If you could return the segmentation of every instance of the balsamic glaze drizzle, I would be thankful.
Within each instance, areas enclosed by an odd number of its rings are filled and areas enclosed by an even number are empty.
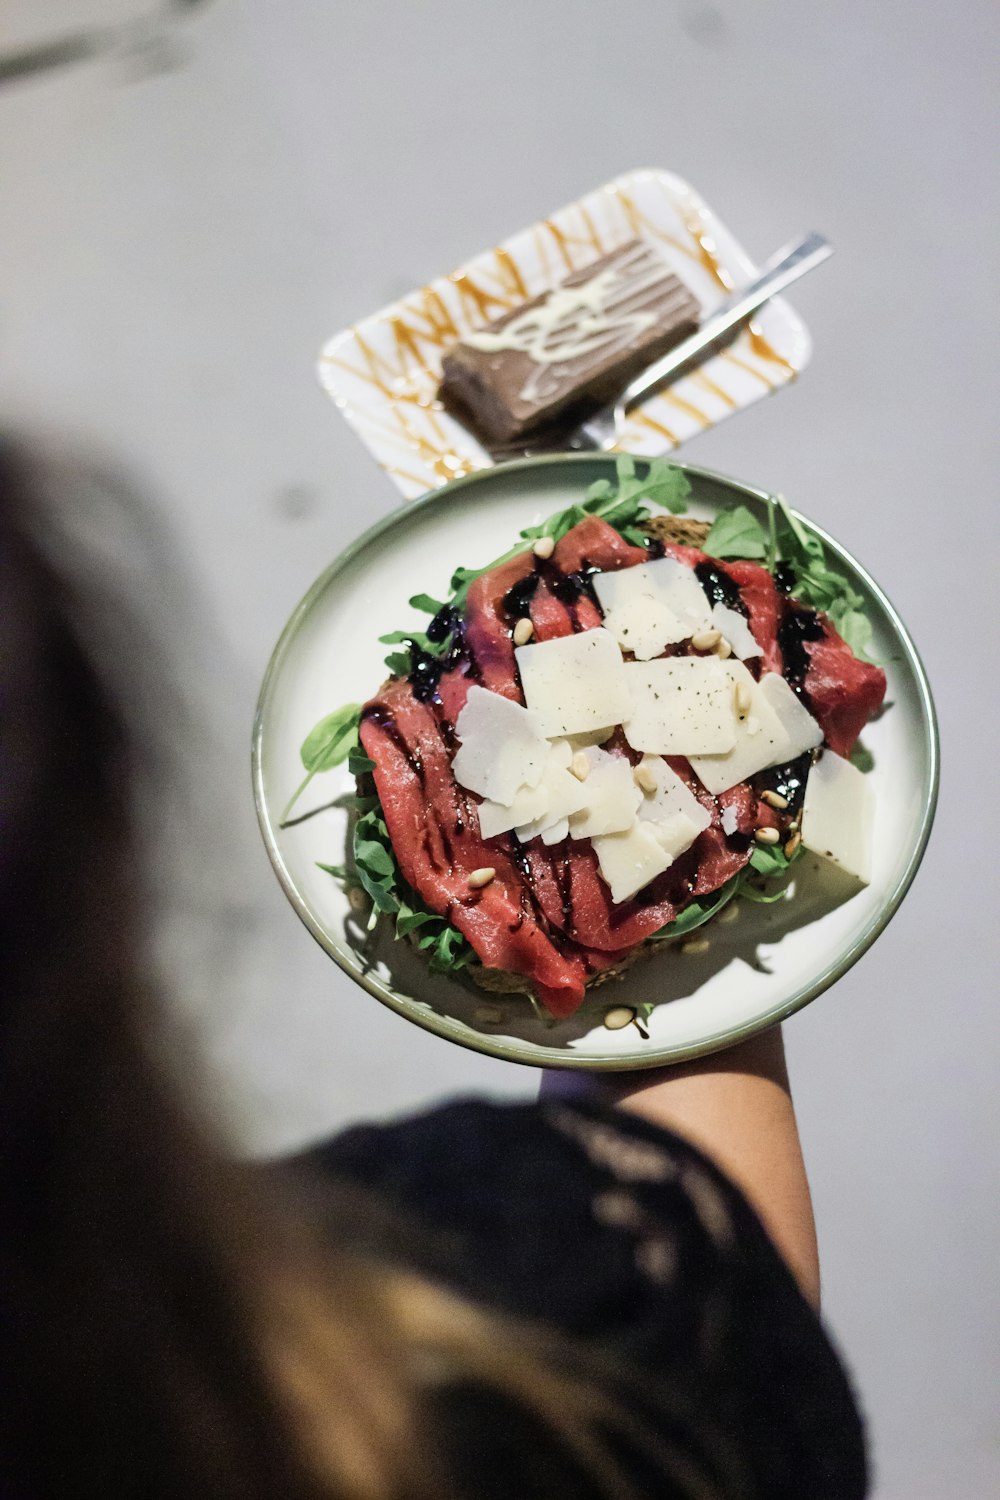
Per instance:
[[[501,606],[504,613],[509,619],[516,620],[527,614],[529,603],[537,589],[541,576],[537,569],[529,573],[517,583],[504,595]]]
[[[742,598],[739,588],[735,581],[709,560],[695,565],[694,571],[711,604],[721,604],[748,618],[748,609]]]
[[[805,643],[822,638],[824,631],[819,615],[814,611],[790,602],[778,628],[777,637],[783,660],[783,674],[789,684],[801,695],[805,678],[810,664],[809,654],[805,649]]]
[[[783,810],[782,817],[789,821],[800,812],[804,800],[805,786],[812,760],[812,751],[807,751],[791,762],[765,770],[752,777],[752,784],[756,792],[770,788],[785,798],[788,804],[787,811]]]

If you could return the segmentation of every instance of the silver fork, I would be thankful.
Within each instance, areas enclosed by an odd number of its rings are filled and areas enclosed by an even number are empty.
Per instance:
[[[696,362],[707,352],[725,344],[761,305],[827,259],[833,252],[833,247],[823,235],[812,233],[780,251],[766,263],[755,280],[729,297],[709,315],[694,333],[642,372],[627,385],[614,403],[602,408],[559,442],[560,447],[572,450],[609,450],[617,446],[627,411]],[[551,451],[553,444],[541,441],[534,448],[529,433],[524,443],[516,445],[518,452],[527,455],[540,451]],[[513,457],[515,444],[510,449],[493,456]]]

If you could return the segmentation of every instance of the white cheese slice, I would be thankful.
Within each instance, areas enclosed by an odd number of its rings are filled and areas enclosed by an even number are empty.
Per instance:
[[[732,682],[721,659],[714,657],[679,657],[623,664],[633,707],[623,726],[627,741],[636,750],[663,755],[721,754],[731,749],[736,742],[737,726]]]
[[[693,569],[685,564],[673,558],[663,558],[652,561],[647,566],[659,598],[680,617],[689,624],[689,635],[711,626],[711,605]]]
[[[485,799],[478,808],[480,831],[483,838],[490,838],[523,825],[529,825],[536,819],[542,819],[548,809],[549,793],[543,783],[533,788],[523,787],[518,790],[509,805]]]
[[[848,761],[826,749],[810,770],[805,790],[801,829],[803,843],[808,849],[833,863],[866,885],[870,882],[872,831],[874,807],[871,789],[867,777]]]
[[[646,825],[673,860],[690,848],[705,826],[701,819],[694,820],[679,812],[673,812],[663,821]]]
[[[463,787],[491,800],[510,805],[521,786],[536,786],[541,777],[549,749],[544,733],[525,707],[501,695],[473,685],[456,723],[455,732],[461,743],[452,765],[454,777]]]
[[[743,717],[737,721],[737,735],[733,748],[723,754],[691,755],[689,759],[693,770],[707,790],[716,796],[767,767],[791,758],[788,752],[790,742],[781,719],[744,665],[736,660],[728,660],[720,664],[730,684],[730,694],[733,699],[737,687],[742,688],[748,700],[748,707]]]
[[[637,822],[626,831],[594,837],[593,846],[597,856],[600,873],[611,890],[612,901],[617,904],[627,900],[673,863],[673,855],[668,852],[652,830],[652,825]]]
[[[635,783],[629,762],[623,756],[615,756],[597,747],[590,747],[585,752],[591,764],[590,773],[581,784],[587,798],[581,810],[569,816],[570,833],[573,838],[593,837],[623,831],[632,825],[643,794]]]
[[[583,808],[587,799],[586,785],[570,773],[569,768],[574,749],[566,740],[553,741],[538,789],[547,792],[547,806],[541,816],[515,830],[522,842],[541,835],[545,843],[556,842],[568,834],[568,816]],[[564,831],[555,839],[545,836],[558,825],[564,825]]]
[[[568,737],[568,742],[574,752],[605,743],[613,734],[617,726],[611,725],[605,727]]]
[[[663,558],[632,567],[593,575],[592,582],[597,598],[605,615],[640,597],[654,598],[685,624],[685,637],[711,625],[711,608],[694,570],[673,558]]]
[[[620,723],[629,711],[629,698],[620,648],[613,635],[602,627],[588,631],[516,648],[515,654],[527,706],[544,735],[571,735]]]
[[[660,656],[667,646],[685,640],[693,632],[674,612],[659,599],[643,595],[629,599],[609,610],[603,624],[615,637],[622,651],[630,652],[637,659],[643,661]]]
[[[788,740],[787,747],[777,763],[794,759],[805,751],[816,747],[823,742],[823,730],[808,711],[802,701],[781,675],[777,673],[764,673],[758,685],[759,691],[780,719]]]
[[[540,835],[543,844],[549,846],[562,842],[569,834],[569,823],[567,818],[562,818],[542,831]]]
[[[661,825],[679,814],[695,826],[697,833],[710,826],[712,816],[702,805],[681,778],[658,756],[646,756],[641,763],[656,781],[655,791],[644,794],[637,813],[639,820]]]
[[[591,582],[602,610],[606,614],[640,597],[655,597],[658,590],[647,563],[612,571],[600,572],[592,575]]]
[[[762,655],[762,650],[749,628],[747,621],[741,613],[717,602],[712,609],[712,624],[728,642],[736,658],[743,660]]]

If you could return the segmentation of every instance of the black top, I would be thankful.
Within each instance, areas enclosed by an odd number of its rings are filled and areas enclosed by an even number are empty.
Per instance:
[[[607,1442],[630,1479],[611,1493],[783,1500],[853,1500],[866,1494],[863,1428],[843,1369],[823,1329],[745,1198],[709,1161],[684,1140],[631,1115],[575,1101],[508,1106],[462,1101],[395,1124],[354,1128],[310,1157],[340,1182],[370,1190],[390,1212],[394,1230],[381,1215],[355,1220],[340,1231],[369,1252],[391,1257],[502,1313],[552,1326],[608,1392],[622,1419]],[[480,1500],[607,1494],[571,1461],[550,1432],[531,1431],[531,1418],[492,1392],[448,1389],[445,1418],[466,1492]]]

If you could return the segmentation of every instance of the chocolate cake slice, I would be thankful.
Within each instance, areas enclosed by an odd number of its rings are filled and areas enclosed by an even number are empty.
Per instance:
[[[612,399],[632,376],[691,333],[698,326],[701,310],[697,300],[651,243],[637,238],[568,276],[559,286],[511,310],[480,331],[468,335],[445,356],[439,394],[446,407],[489,442],[505,443],[542,427],[574,410]]]

